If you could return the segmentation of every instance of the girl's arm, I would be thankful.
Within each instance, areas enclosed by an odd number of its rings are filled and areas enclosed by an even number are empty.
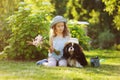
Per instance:
[[[49,51],[50,53],[54,52],[53,43],[53,38],[50,38],[49,41],[50,46]]]

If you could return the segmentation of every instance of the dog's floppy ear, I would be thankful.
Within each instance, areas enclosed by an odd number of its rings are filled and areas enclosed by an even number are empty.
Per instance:
[[[75,52],[78,58],[78,60],[81,64],[82,65],[84,66],[88,64],[84,54],[82,48],[77,44],[75,44],[75,48],[76,48]]]
[[[80,48],[79,44],[74,44],[75,52],[77,55],[81,55],[79,54],[83,52],[81,46]]]
[[[66,44],[63,50],[63,57],[66,59],[68,59],[70,55],[68,51],[69,46],[67,45],[69,44]]]

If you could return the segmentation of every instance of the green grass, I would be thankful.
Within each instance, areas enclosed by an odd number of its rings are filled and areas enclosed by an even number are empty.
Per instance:
[[[0,63],[0,80],[120,80],[120,53],[119,51],[105,50],[96,50],[92,51],[85,51],[85,53],[87,57],[87,61],[90,62],[90,58],[98,55],[101,60],[101,66],[96,68],[90,66],[90,65],[84,68],[80,68],[66,67],[51,67],[37,66],[34,61],[28,62],[30,61],[15,61],[1,60]]]

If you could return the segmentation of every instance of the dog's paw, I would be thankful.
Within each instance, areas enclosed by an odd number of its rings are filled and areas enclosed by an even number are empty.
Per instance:
[[[76,67],[83,68],[83,67],[80,63],[76,61]]]

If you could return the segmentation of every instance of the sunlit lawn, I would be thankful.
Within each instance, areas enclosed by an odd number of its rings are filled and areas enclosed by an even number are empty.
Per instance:
[[[85,53],[87,57],[87,60],[90,64],[90,58],[95,56],[99,56],[101,62],[101,66],[97,68],[94,68],[90,66],[90,65],[84,68],[79,68],[61,67],[50,67],[38,66],[34,63],[36,62],[22,61],[10,61],[6,60],[0,61],[0,80],[120,80],[120,53],[119,51],[105,50],[95,50],[93,51],[85,51]]]

